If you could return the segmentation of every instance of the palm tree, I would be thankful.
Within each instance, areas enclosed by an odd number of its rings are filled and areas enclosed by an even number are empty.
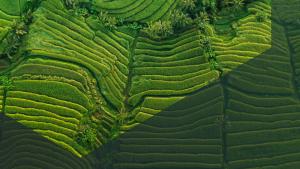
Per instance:
[[[232,4],[234,9],[237,10],[241,9],[244,5],[244,0],[233,0]]]
[[[66,6],[70,8],[74,8],[75,6],[75,1],[73,0],[65,0],[65,2]]]

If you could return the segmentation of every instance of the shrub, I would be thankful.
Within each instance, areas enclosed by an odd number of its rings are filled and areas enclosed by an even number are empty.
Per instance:
[[[179,8],[183,9],[184,10],[191,10],[195,9],[196,6],[195,1],[196,0],[180,0],[178,3]]]
[[[104,26],[111,30],[111,29],[115,29],[117,28],[118,20],[118,19],[109,15],[108,12],[101,11],[98,15],[99,20],[101,21]]]
[[[0,82],[2,86],[3,84],[4,89],[7,90],[11,89],[13,87],[12,82],[7,76],[0,76]]]
[[[75,15],[77,16],[88,17],[89,15],[89,13],[87,9],[85,8],[76,8],[74,12]]]
[[[88,127],[86,128],[81,132],[80,132],[76,135],[76,139],[77,143],[84,147],[91,148],[93,148],[95,144],[97,141],[97,133],[96,129]]]
[[[192,24],[193,22],[193,20],[185,13],[181,11],[176,9],[176,10],[173,11],[171,15],[171,20],[173,28],[178,29],[178,28],[182,28]]]
[[[126,26],[134,30],[139,30],[143,28],[144,27],[136,22],[129,24]]]
[[[171,21],[164,21],[158,20],[160,21],[152,22],[148,23],[148,27],[143,30],[151,37],[154,38],[164,38],[172,34],[173,34],[173,30],[172,23]]]
[[[71,8],[74,9],[76,5],[77,1],[78,0],[65,0],[65,4],[67,8]]]

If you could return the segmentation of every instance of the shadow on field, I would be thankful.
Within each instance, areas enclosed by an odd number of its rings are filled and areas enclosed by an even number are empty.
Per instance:
[[[0,169],[7,169],[18,168],[29,169],[33,168],[52,169],[174,169],[219,169],[224,168],[236,169],[256,167],[268,169],[280,169],[299,168],[300,138],[300,103],[298,93],[300,75],[298,73],[297,64],[300,64],[300,53],[297,53],[297,30],[299,30],[300,0],[273,0],[272,48],[259,56],[236,68],[223,77],[221,81],[204,88],[180,101],[143,123],[83,158],[78,158],[24,126],[0,114],[1,118],[0,139]],[[282,156],[288,155],[289,159]],[[300,37],[298,47],[300,49]]]
[[[35,132],[30,128],[26,127],[15,120],[7,117],[0,113],[1,124],[0,122],[0,169],[14,169],[12,168],[32,169],[38,168],[39,169],[74,169],[93,168],[94,160],[90,157],[82,159],[76,157],[68,151],[61,148],[52,142]]]

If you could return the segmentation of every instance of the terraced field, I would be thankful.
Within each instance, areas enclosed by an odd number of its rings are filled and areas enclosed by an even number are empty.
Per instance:
[[[16,21],[19,19],[21,11],[22,5],[24,3],[20,4],[13,1],[12,1],[1,0],[0,3],[1,3],[0,10],[0,50],[0,54],[2,54],[5,50],[8,44],[6,40],[6,37],[8,33],[13,25],[14,21]],[[21,1],[24,2],[26,1]]]
[[[6,70],[1,71],[0,104],[0,168],[68,168],[149,169],[259,169],[296,169],[299,165],[300,153],[299,144],[299,122],[300,102],[299,98],[300,62],[300,31],[297,19],[300,15],[300,2],[296,0],[277,1],[272,4],[270,0],[253,1],[242,8],[238,17],[217,17],[208,34],[195,25],[183,29],[167,38],[157,39],[149,37],[144,30],[133,29],[128,26],[120,26],[116,29],[109,29],[93,15],[81,14],[65,6],[66,1],[58,0],[43,0],[33,13],[28,25],[28,31],[22,39],[22,46],[18,52],[19,59]],[[179,0],[124,0],[93,0],[89,1],[79,0],[80,4],[87,5],[92,12],[107,12],[110,17],[122,18],[127,23],[145,23],[168,20],[173,10],[177,9]],[[25,1],[16,2],[0,0],[0,55],[4,58],[7,45],[7,35],[12,32],[15,22],[22,20]],[[282,13],[288,8],[289,13]]]
[[[129,92],[130,94],[128,101],[131,106],[136,106],[140,104],[133,112],[139,112],[136,118],[138,122],[143,122],[142,118],[148,118],[156,112],[155,110],[162,110],[178,100],[178,98],[172,98],[172,96],[182,96],[195,91],[210,83],[210,81],[216,80],[219,76],[218,71],[211,71],[209,63],[203,55],[203,52],[201,44],[201,38],[198,29],[192,29],[173,39],[165,41],[158,42],[140,36],[137,40],[136,47],[134,53],[132,71],[133,71],[132,84]],[[165,97],[170,96],[170,99]],[[140,111],[142,109],[145,111]]]
[[[2,116],[4,115],[0,113],[1,125],[1,136],[2,138],[0,144],[1,148],[0,152],[1,154],[0,159],[0,168],[53,168],[76,169],[83,169],[81,168],[89,169],[93,169],[94,160],[90,158],[79,158],[70,153],[68,150],[63,149],[59,146],[57,146],[48,140],[42,137],[31,129],[25,127],[16,121],[10,118]]]
[[[217,57],[218,61],[224,66],[224,70],[226,73],[256,57],[271,47],[271,21],[267,20],[263,22],[258,22],[255,13],[263,12],[270,17],[271,15],[271,7],[266,0],[253,3],[249,5],[248,10],[251,14],[236,21],[232,21],[237,25],[236,32],[237,36],[232,39],[225,38],[222,36],[213,36],[212,41]],[[229,24],[227,23],[221,23],[224,24]]]
[[[160,19],[166,19],[170,16],[171,10],[175,8],[177,0],[162,0],[158,1],[150,0],[125,0],[127,1],[119,0],[114,1],[98,0],[93,0],[92,2],[96,11],[107,11],[109,14],[122,18],[127,21],[138,21],[143,22],[156,21]]]
[[[15,69],[12,73],[12,77],[14,80],[14,88],[6,93],[5,114],[9,117],[16,119],[21,123],[32,128],[47,138],[71,151],[79,156],[87,153],[84,149],[76,143],[73,139],[77,132],[80,121],[90,108],[91,104],[89,99],[85,92],[87,92],[87,86],[82,86],[87,83],[86,77],[75,71],[81,68],[59,62],[36,59],[29,59],[28,61]]]
[[[213,87],[201,90],[201,92],[187,96],[186,98],[167,108],[149,120],[137,126],[123,135],[118,139],[119,147],[119,152],[115,156],[116,159],[111,167],[114,168],[130,169],[137,168],[182,168],[222,168],[223,155],[222,140],[223,95],[222,87],[219,85],[214,85]],[[167,101],[161,99],[156,104]],[[143,109],[150,109],[144,106]],[[173,98],[178,100],[183,98]],[[203,101],[199,105],[199,100]],[[152,102],[152,106],[156,105]]]

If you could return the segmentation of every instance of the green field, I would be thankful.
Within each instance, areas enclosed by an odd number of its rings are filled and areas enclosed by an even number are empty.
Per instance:
[[[55,168],[54,163],[63,168],[148,169],[295,169],[300,166],[300,99],[300,35],[299,18],[300,0],[230,0],[226,1],[180,0],[0,0],[0,111],[2,116],[0,122],[0,147],[0,168]],[[6,122],[6,117],[17,121],[20,126],[11,122]],[[60,162],[64,158],[66,163]]]

